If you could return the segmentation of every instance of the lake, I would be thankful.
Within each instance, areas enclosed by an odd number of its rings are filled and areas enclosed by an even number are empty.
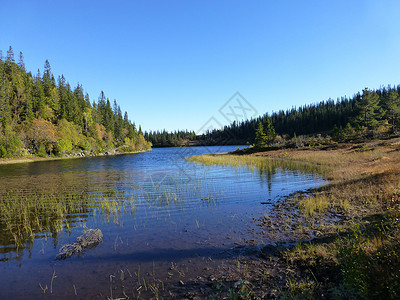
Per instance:
[[[11,232],[17,232],[23,221],[13,224],[13,216],[1,212],[0,227],[0,299],[39,299],[48,298],[66,299],[147,297],[159,294],[166,283],[179,283],[208,271],[230,257],[250,240],[255,248],[267,244],[269,240],[259,240],[254,233],[257,229],[252,219],[268,213],[273,208],[271,204],[298,190],[304,190],[321,185],[324,181],[319,175],[277,168],[267,172],[244,167],[205,166],[184,160],[187,156],[236,150],[239,146],[216,146],[214,147],[158,148],[145,153],[25,163],[0,166],[0,188],[3,202],[7,201],[10,206],[19,201],[25,201],[23,195],[50,195],[41,207],[36,206],[36,217],[30,210],[31,234],[22,236],[21,244],[16,247]],[[84,251],[81,255],[62,260],[54,259],[62,245],[74,242],[87,228],[100,228],[103,234],[103,242],[95,248]],[[52,202],[74,194],[67,209],[59,214],[47,210],[46,205],[55,207]]]

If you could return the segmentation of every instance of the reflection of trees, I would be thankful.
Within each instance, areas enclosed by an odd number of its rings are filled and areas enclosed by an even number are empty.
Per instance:
[[[272,191],[272,180],[278,171],[287,170],[304,174],[324,174],[326,171],[323,166],[302,160],[291,160],[283,158],[276,158],[256,156],[244,156],[220,154],[213,154],[207,155],[195,156],[190,157],[189,160],[198,163],[206,165],[217,165],[227,167],[225,166],[240,168],[245,168],[258,173],[262,182],[267,182],[269,191]]]
[[[268,186],[268,191],[271,192],[272,190],[272,180],[273,176],[277,173],[277,168],[275,167],[269,166],[268,168],[264,168],[258,169],[257,167],[257,170],[260,176],[260,178],[262,182],[266,181]]]

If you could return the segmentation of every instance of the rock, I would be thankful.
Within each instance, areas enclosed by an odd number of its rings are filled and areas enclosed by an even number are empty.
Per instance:
[[[103,235],[100,229],[90,229],[82,235],[77,238],[74,243],[65,245],[60,248],[59,253],[55,258],[59,260],[68,258],[75,254],[77,255],[81,253],[84,249],[91,248],[95,247],[102,242]]]
[[[103,237],[102,233],[100,229],[90,229],[87,231],[82,235],[77,238],[75,243],[79,243],[82,247],[83,248],[91,248],[96,246],[101,242]]]

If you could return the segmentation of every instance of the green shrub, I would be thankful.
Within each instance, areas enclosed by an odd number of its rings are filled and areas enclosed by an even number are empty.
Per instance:
[[[39,157],[46,157],[47,155],[47,153],[43,144],[40,144],[38,149],[36,153]]]

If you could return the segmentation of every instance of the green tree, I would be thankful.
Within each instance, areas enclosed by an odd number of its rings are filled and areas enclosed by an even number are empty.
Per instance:
[[[42,78],[41,80],[40,70],[38,70],[38,73],[36,77],[35,76],[34,86],[33,107],[33,109],[37,118],[43,118],[45,114],[44,92],[43,89]]]
[[[387,97],[386,104],[386,116],[388,120],[392,126],[393,129],[397,128],[397,125],[398,117],[400,114],[400,98],[398,92],[395,90],[391,89]]]
[[[259,149],[267,146],[268,142],[268,139],[264,131],[263,126],[261,121],[259,121],[258,124],[255,136],[255,140],[254,144],[255,148]]]
[[[59,154],[80,149],[90,149],[97,152],[107,148],[112,148],[124,144],[124,139],[128,138],[131,145],[146,145],[139,137],[134,126],[128,119],[127,115],[123,116],[119,105],[114,100],[114,110],[102,91],[98,105],[94,101],[92,107],[88,95],[84,96],[83,89],[80,83],[73,91],[64,76],[60,76],[56,85],[49,61],[45,61],[43,76],[40,71],[34,76],[26,70],[22,52],[20,52],[18,64],[15,62],[13,50],[11,46],[4,58],[0,49],[0,157],[34,154],[44,156],[52,153],[54,149]]]
[[[82,134],[80,127],[75,124],[64,119],[58,121],[57,134],[58,139],[57,142],[56,149],[59,154],[63,154],[75,150],[76,147],[81,148],[85,148],[85,138]]]
[[[24,72],[26,71],[25,68],[25,66],[23,54],[24,53],[20,52],[18,64],[19,68]]]
[[[378,94],[365,88],[362,95],[360,100],[358,101],[356,105],[358,109],[358,114],[357,118],[358,124],[366,127],[372,129],[377,127],[381,118],[383,114],[383,111],[380,105],[380,100]]]
[[[7,52],[6,63],[8,64],[15,63],[14,54],[12,47],[10,46],[8,51]]]
[[[273,125],[272,124],[270,117],[267,114],[266,117],[266,124],[264,133],[265,133],[267,145],[270,145],[275,141],[276,135],[275,129]]]

